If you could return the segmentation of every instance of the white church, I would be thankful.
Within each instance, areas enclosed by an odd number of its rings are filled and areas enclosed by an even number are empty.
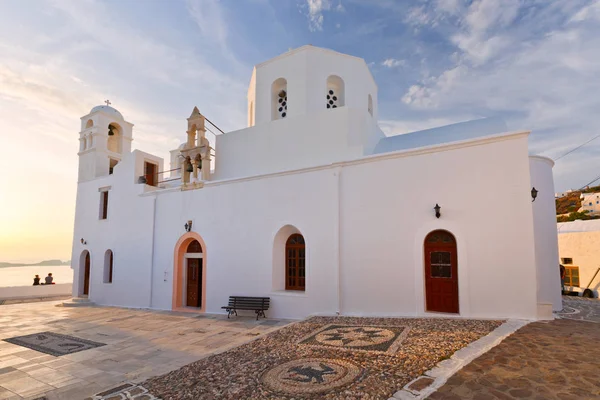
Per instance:
[[[183,144],[170,152],[169,166],[158,156],[131,149],[134,128],[119,111],[107,105],[97,106],[81,119],[78,184],[72,261],[74,272],[73,295],[103,305],[185,311],[192,313],[222,313],[230,295],[270,297],[269,318],[301,318],[311,315],[384,316],[446,316],[470,318],[548,318],[561,306],[552,160],[528,154],[528,131],[510,131],[500,119],[481,119],[387,138],[378,126],[378,88],[363,59],[312,46],[303,46],[255,66],[248,89],[247,128],[221,134],[195,107],[182,130]],[[211,143],[207,138],[207,129],[219,133]]]

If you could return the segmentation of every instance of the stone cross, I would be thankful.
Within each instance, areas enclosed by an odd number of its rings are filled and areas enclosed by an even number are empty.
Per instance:
[[[105,102],[107,106],[108,106],[112,103],[108,100],[103,101]]]

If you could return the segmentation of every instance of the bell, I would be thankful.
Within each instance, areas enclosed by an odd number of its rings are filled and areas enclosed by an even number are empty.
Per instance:
[[[279,95],[280,98],[285,98],[286,96],[286,92],[285,90],[281,90],[278,95]]]
[[[114,136],[114,134],[113,129],[114,129],[112,125],[109,125],[108,127],[109,129],[108,136]]]
[[[197,161],[198,165],[198,169],[201,169],[202,167],[202,159],[200,159]]]
[[[193,165],[190,163],[189,163],[186,168],[186,171],[189,172],[193,172]]]

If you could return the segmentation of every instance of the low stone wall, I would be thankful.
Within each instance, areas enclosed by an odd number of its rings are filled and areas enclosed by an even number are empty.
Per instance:
[[[71,295],[72,291],[72,283],[62,283],[62,284],[30,286],[6,287],[0,287],[0,300],[2,300],[32,298],[47,297]]]

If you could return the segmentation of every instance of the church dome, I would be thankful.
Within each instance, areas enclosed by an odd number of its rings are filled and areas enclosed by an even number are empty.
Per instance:
[[[119,119],[124,120],[124,118],[120,112],[114,108],[111,107],[107,105],[99,105],[91,109],[90,114],[98,111],[102,111],[105,113],[115,117]]]

